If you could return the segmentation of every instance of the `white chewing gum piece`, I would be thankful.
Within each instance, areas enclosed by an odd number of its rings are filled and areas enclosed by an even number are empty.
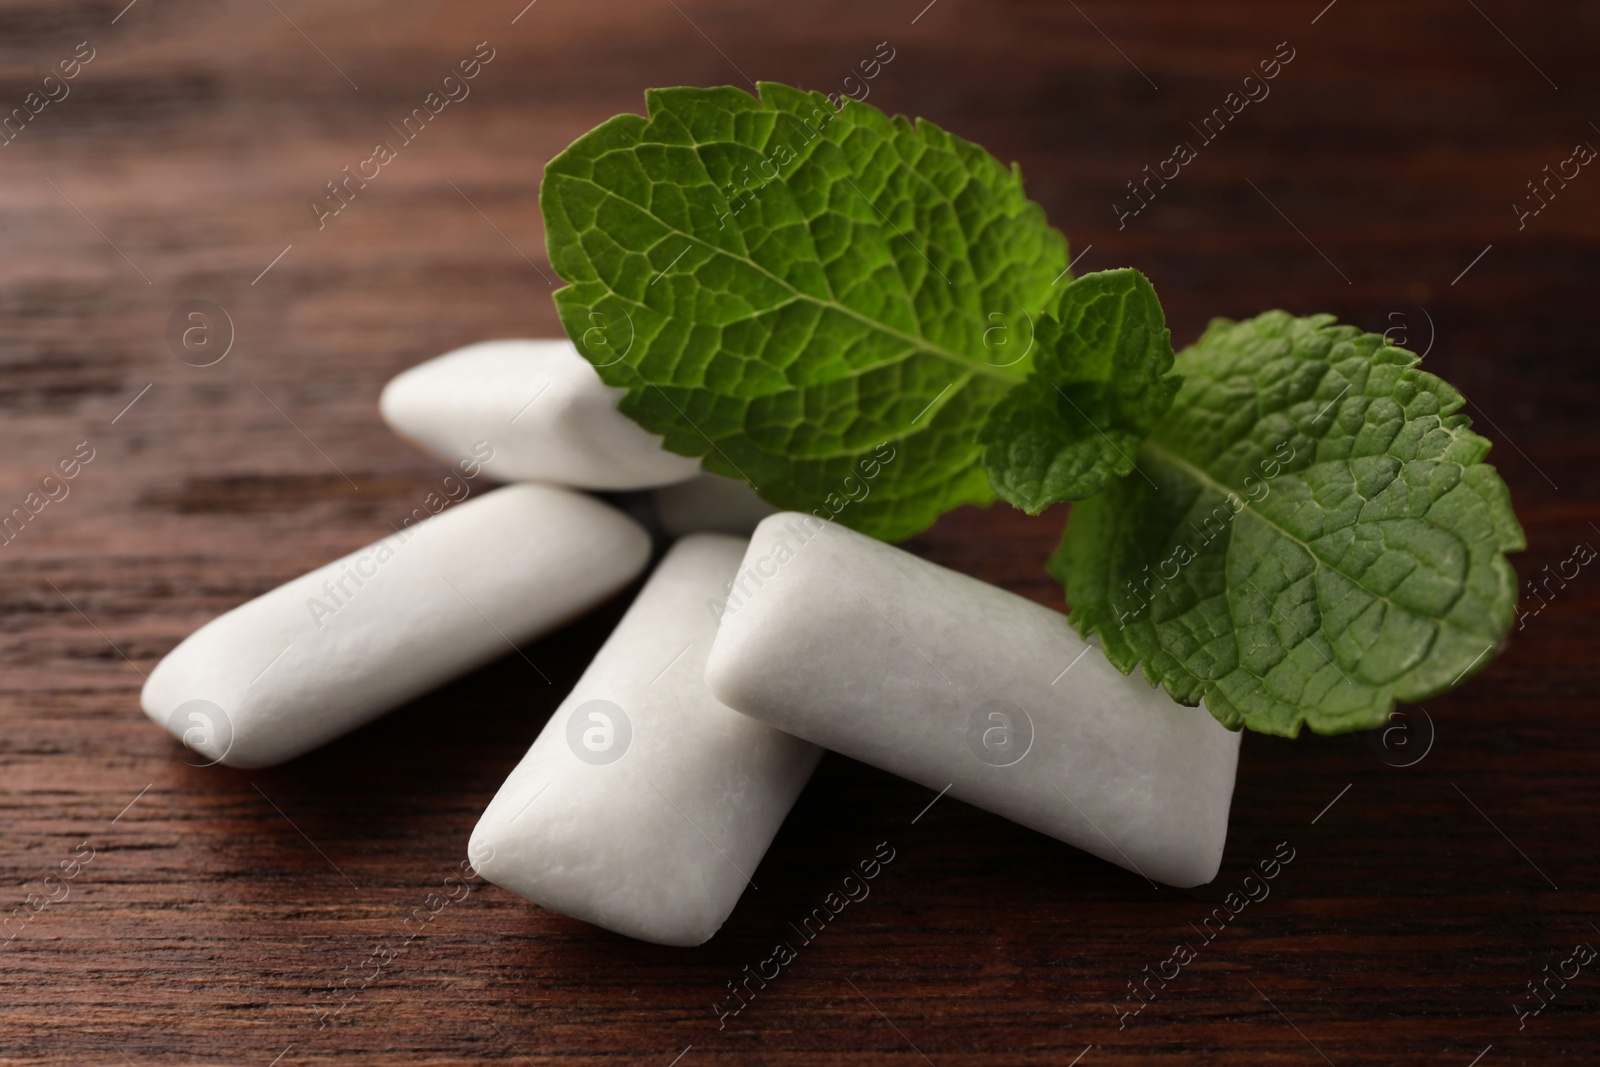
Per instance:
[[[380,396],[380,414],[395,431],[449,462],[477,462],[488,476],[500,482],[535,481],[594,490],[636,490],[674,483],[693,477],[700,470],[698,460],[664,451],[660,437],[649,433],[616,408],[625,391],[605,385],[596,370],[567,339],[497,340],[469,345],[424,362],[394,377]]]
[[[796,513],[779,513],[758,526],[726,605],[707,668],[707,684],[721,702],[787,732],[972,803],[1157,881],[1188,888],[1215,878],[1225,842],[1240,739],[1201,707],[1184,707],[1140,678],[1121,674],[1097,647],[1083,641],[1060,613],[837,525]]]
[[[712,697],[704,682],[704,665],[717,629],[711,603],[722,596],[744,553],[745,539],[705,534],[681,540],[669,551],[594,660],[493,799],[471,835],[468,853],[481,876],[544,907],[634,938],[672,946],[696,946],[711,937],[728,917],[822,754],[818,748],[724,707]]]
[[[153,669],[140,695],[144,712],[211,761],[239,767],[263,767],[286,761],[327,742],[568,621],[622,589],[642,571],[651,552],[648,534],[637,522],[589,496],[549,486],[516,484],[468,500],[220,615],[184,640]]]
[[[652,494],[662,528],[669,536],[680,537],[699,532],[734,534],[747,539],[758,523],[776,512],[773,507],[761,499],[746,482],[704,472],[688,481],[654,490]]]

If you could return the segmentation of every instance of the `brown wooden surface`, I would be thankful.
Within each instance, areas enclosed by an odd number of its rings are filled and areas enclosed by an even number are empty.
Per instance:
[[[601,640],[620,604],[527,650],[553,687],[512,656],[295,764],[260,773],[198,768],[136,709],[141,674],[204,620],[382,534],[437,484],[445,471],[385,432],[374,402],[399,369],[474,339],[556,334],[535,191],[544,160],[653,85],[743,83],[745,75],[831,90],[886,38],[897,56],[872,84],[871,103],[931,118],[1013,160],[1089,269],[1134,264],[1152,276],[1182,344],[1213,315],[1329,311],[1378,330],[1403,323],[1430,367],[1465,390],[1527,528],[1524,579],[1599,538],[1595,301],[1600,171],[1588,167],[1520,232],[1510,204],[1581,140],[1599,145],[1595,5],[1466,0],[1259,3],[811,2],[537,0],[475,3],[141,0],[12,0],[0,5],[0,106],[13,108],[85,39],[96,57],[0,156],[0,508],[19,503],[42,472],[87,439],[96,457],[0,557],[0,914],[27,914],[47,872],[93,849],[93,859],[0,949],[0,1059],[7,1063],[617,1063],[680,1064],[1202,1064],[1578,1064],[1600,1059],[1600,964],[1590,965],[1521,1029],[1512,1005],[1581,941],[1600,946],[1595,706],[1600,570],[1582,570],[1463,691],[1429,703],[1435,744],[1414,767],[1388,767],[1364,738],[1245,739],[1226,863],[1213,886],[1167,890],[970,807],[927,791],[837,756],[826,759],[724,931],[698,951],[655,948],[597,931],[480,884],[407,941],[401,924],[455,870],[475,819]],[[1031,520],[1000,507],[949,516],[911,548],[1048,604],[1060,601],[1041,569],[1065,514]],[[424,134],[319,233],[306,203],[486,39],[497,57]],[[711,1005],[880,840],[898,852],[882,876],[723,1030]],[[1296,53],[1270,89],[1120,232],[1111,203],[1285,39]],[[1129,979],[1160,962],[1282,840],[1297,857],[1140,1015],[1117,1027]],[[179,363],[164,340],[168,315],[189,298],[222,303],[237,329],[230,355],[208,369]],[[394,955],[327,1028],[317,1021],[358,987],[376,948]]]

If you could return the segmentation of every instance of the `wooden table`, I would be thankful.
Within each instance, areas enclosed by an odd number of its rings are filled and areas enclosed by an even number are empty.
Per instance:
[[[885,40],[896,56],[871,84],[870,103],[926,116],[1022,165],[1032,193],[1073,240],[1081,270],[1135,264],[1153,277],[1180,343],[1215,315],[1327,311],[1402,339],[1466,393],[1528,532],[1524,580],[1600,539],[1595,302],[1600,176],[1586,169],[1520,227],[1512,205],[1581,141],[1600,145],[1593,6],[1475,0],[1214,3],[996,0],[751,4],[720,0],[422,2],[17,0],[0,7],[1,105],[14,108],[85,41],[93,57],[0,153],[0,504],[6,510],[82,441],[94,458],[1,552],[0,916],[0,1061],[29,1064],[363,1063],[761,1064],[1578,1064],[1600,1059],[1600,964],[1581,971],[1537,1017],[1513,1009],[1582,942],[1600,946],[1595,705],[1600,575],[1591,567],[1530,611],[1506,653],[1458,693],[1430,702],[1405,748],[1374,749],[1366,736],[1245,739],[1226,863],[1212,886],[1166,889],[946,797],[836,756],[825,760],[725,930],[697,951],[640,945],[533,907],[490,885],[430,912],[478,814],[621,612],[617,604],[526,651],[555,681],[543,686],[512,656],[309,757],[267,772],[198,768],[136,708],[142,676],[185,635],[212,616],[382,534],[438,484],[445,471],[385,432],[374,405],[382,383],[408,365],[474,339],[558,333],[535,193],[545,159],[654,85],[775,79],[831,91]],[[952,514],[909,547],[1045,603],[1060,604],[1040,566],[1065,520],[995,509]],[[471,88],[321,229],[308,204],[485,40],[495,55]],[[769,987],[720,1029],[712,1006],[859,860],[887,840],[897,858]],[[233,329],[227,358],[203,368],[173,358],[168,317],[190,299],[221,304]],[[1210,144],[1189,131],[1282,43],[1294,59]],[[1212,942],[1195,928],[1282,841],[1296,858]],[[1196,141],[1199,156],[1120,229],[1115,205],[1180,140]],[[1126,985],[1183,941],[1199,956],[1136,1016]]]

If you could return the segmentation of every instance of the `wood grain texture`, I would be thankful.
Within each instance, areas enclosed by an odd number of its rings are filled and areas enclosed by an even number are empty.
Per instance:
[[[1599,145],[1594,5],[1494,0],[1052,3],[1040,0],[738,3],[731,0],[206,3],[184,0],[10,0],[0,5],[0,106],[13,108],[85,40],[96,58],[0,152],[0,511],[84,440],[95,458],[0,556],[0,917],[0,1063],[671,1064],[1145,1064],[1581,1064],[1600,1051],[1600,970],[1587,968],[1521,1029],[1512,1005],[1580,942],[1600,945],[1595,707],[1600,573],[1589,567],[1528,618],[1503,656],[1461,691],[1426,705],[1437,736],[1415,766],[1389,767],[1363,737],[1245,740],[1226,862],[1214,885],[1167,890],[961,803],[914,786],[845,759],[826,758],[724,931],[698,951],[646,947],[549,913],[483,884],[421,925],[404,923],[455,870],[476,817],[605,635],[621,603],[525,650],[553,684],[511,656],[292,765],[260,773],[197,767],[136,709],[141,674],[204,620],[387,532],[446,472],[385,432],[374,403],[382,383],[404,367],[471,340],[557,333],[535,191],[544,160],[654,85],[744,83],[746,75],[831,90],[884,39],[897,49],[869,101],[932,119],[1021,164],[1031,190],[1091,269],[1133,264],[1152,276],[1180,344],[1214,315],[1327,311],[1375,329],[1403,326],[1431,369],[1464,389],[1528,530],[1524,580],[1599,538],[1595,286],[1600,237],[1600,175],[1587,168],[1520,230],[1510,205],[1581,140]],[[1057,606],[1042,566],[1066,513],[1030,519],[1000,507],[952,514],[909,546],[929,558]],[[321,231],[307,206],[483,40],[497,51],[465,100],[451,105]],[[881,841],[897,850],[881,877],[723,1028],[711,1006]],[[1296,51],[1263,100],[1250,105],[1123,229],[1111,207],[1283,40]],[[167,348],[168,316],[191,298],[225,306],[236,335],[226,360],[205,369],[180,363]],[[1195,925],[1285,840],[1296,858],[1216,939],[1203,944]],[[1199,956],[1134,1018],[1126,984],[1182,942]],[[36,910],[46,873],[90,850],[63,898]]]

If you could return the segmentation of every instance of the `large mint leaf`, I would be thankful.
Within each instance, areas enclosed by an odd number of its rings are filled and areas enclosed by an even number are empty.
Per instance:
[[[764,83],[758,100],[735,88],[653,90],[646,95],[648,116],[618,115],[581,138],[547,165],[541,196],[551,262],[569,284],[555,295],[563,325],[607,383],[627,389],[621,410],[711,471],[746,480],[777,507],[828,513],[864,532],[893,541],[913,534],[956,505],[993,500],[976,435],[990,409],[1030,368],[1028,326],[1048,302],[1052,283],[1067,270],[1066,241],[1024,195],[1018,171],[929,123],[893,118],[855,101],[837,113],[822,95]]]
[[[1293,737],[1304,723],[1320,734],[1380,726],[1396,701],[1415,701],[1443,691],[1486,663],[1512,622],[1517,580],[1504,554],[1525,546],[1506,488],[1494,469],[1482,462],[1490,443],[1470,430],[1457,390],[1416,366],[1418,357],[1326,316],[1299,319],[1272,311],[1241,324],[1218,320],[1175,363],[1186,380],[1165,422],[1140,449],[1135,473],[1076,506],[1050,570],[1064,582],[1079,632],[1099,635],[1108,656],[1125,672],[1142,662],[1145,677],[1188,705],[1202,701],[1226,725]]]
[[[1133,470],[1139,445],[1165,414],[1182,380],[1165,374],[1172,368],[1174,356],[1161,307],[1150,282],[1136,270],[1125,268],[1084,275],[1064,287],[1052,315],[1041,319],[1036,330],[1037,353],[1031,375],[997,404],[980,434],[991,484],[1001,497],[1032,515],[1057,502],[1087,498]]]

